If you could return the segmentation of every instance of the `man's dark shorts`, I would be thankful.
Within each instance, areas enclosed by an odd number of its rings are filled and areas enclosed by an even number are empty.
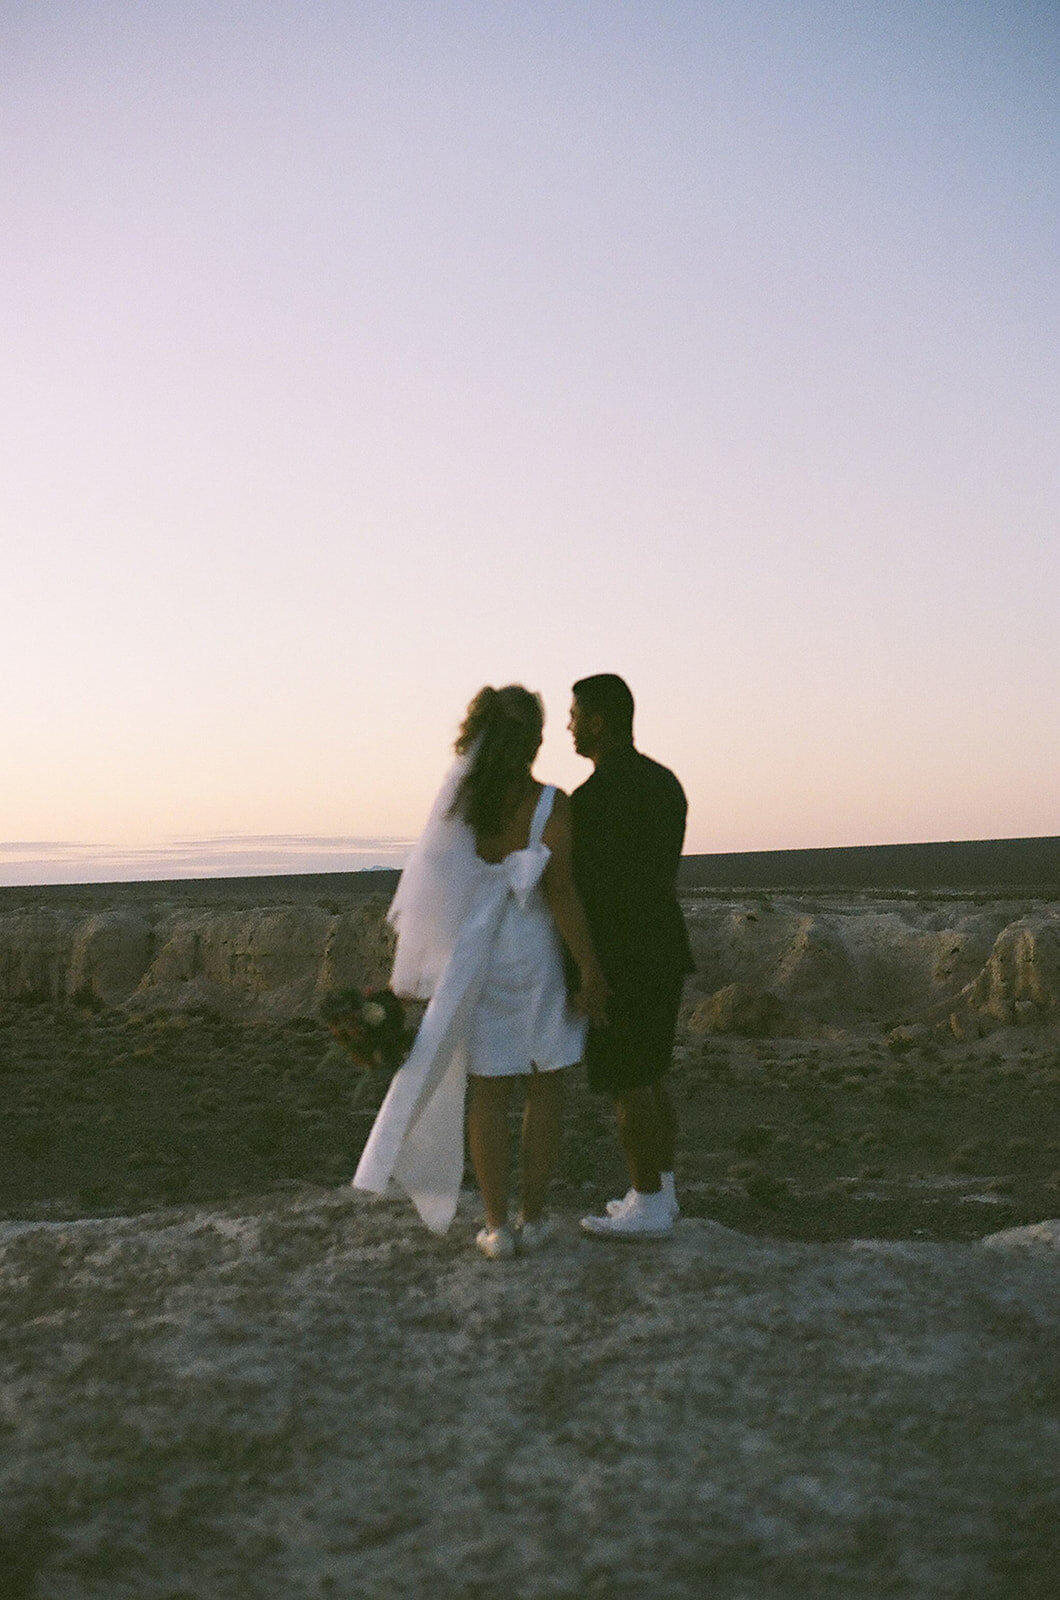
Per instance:
[[[649,991],[613,991],[608,1004],[608,1027],[589,1029],[585,1058],[590,1089],[615,1096],[637,1087],[658,1081],[670,1068],[684,977],[682,973],[658,983]]]

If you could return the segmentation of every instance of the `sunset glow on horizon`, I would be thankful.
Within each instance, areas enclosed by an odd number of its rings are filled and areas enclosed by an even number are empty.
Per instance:
[[[395,865],[423,821],[466,703],[483,683],[523,682],[544,694],[549,720],[536,774],[570,789],[589,774],[566,735],[571,682],[589,672],[620,671],[636,695],[638,745],[677,771],[690,798],[689,853],[1060,834],[1060,628],[1060,273],[1060,14],[1049,4],[876,0],[848,4],[586,0],[189,3],[1,5],[4,392],[0,884]]]

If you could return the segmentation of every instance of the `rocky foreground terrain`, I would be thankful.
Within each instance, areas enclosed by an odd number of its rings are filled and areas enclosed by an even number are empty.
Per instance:
[[[672,1242],[624,1249],[579,1237],[577,1215],[623,1185],[608,1113],[574,1077],[556,1206],[563,1231],[553,1250],[500,1267],[472,1251],[477,1201],[471,1186],[444,1242],[421,1230],[399,1198],[374,1204],[346,1186],[383,1085],[355,1101],[352,1071],[332,1055],[315,1009],[329,986],[386,978],[385,898],[336,881],[324,894],[296,883],[263,907],[249,890],[5,891],[0,919],[0,1591],[13,1600],[224,1600],[230,1596],[716,1596],[731,1600],[1054,1596],[1060,1535],[1060,1207],[1060,904],[1036,898],[690,893],[686,904],[699,966],[687,992],[672,1081],[684,1128],[678,1174],[685,1212]]]
[[[600,1246],[568,1228],[554,1250],[498,1268],[468,1249],[471,1205],[444,1242],[411,1227],[403,1206],[363,1202],[347,1189],[79,1223],[0,1225],[4,1371],[0,1500],[5,1595],[55,1600],[209,1600],[321,1597],[719,1597],[723,1600],[870,1600],[891,1595],[926,1600],[1043,1600],[1056,1594],[1060,1287],[1055,1235],[1043,1230],[976,1245],[849,1242],[821,1246],[751,1238],[705,1221],[685,1220],[663,1248]]]

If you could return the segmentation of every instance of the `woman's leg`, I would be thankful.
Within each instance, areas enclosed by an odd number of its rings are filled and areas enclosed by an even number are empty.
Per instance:
[[[534,1070],[527,1084],[527,1095],[522,1127],[521,1156],[521,1215],[524,1222],[536,1221],[541,1216],[548,1184],[559,1156],[562,1129],[563,1085],[563,1070],[544,1072]]]
[[[472,1162],[485,1207],[489,1228],[501,1227],[507,1221],[509,1156],[508,1149],[508,1105],[513,1079],[509,1077],[487,1077],[470,1074],[468,1089],[468,1136]]]

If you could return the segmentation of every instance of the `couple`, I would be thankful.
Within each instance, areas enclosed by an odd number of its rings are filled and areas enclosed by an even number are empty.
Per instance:
[[[639,753],[633,745],[633,697],[622,678],[602,673],[574,684],[570,726],[576,751],[594,763],[594,774],[570,796],[530,775],[544,730],[541,699],[520,686],[483,689],[472,701],[456,742],[457,757],[400,879],[389,916],[398,936],[391,986],[403,998],[429,1001],[408,1059],[393,1079],[354,1175],[353,1187],[383,1194],[391,1177],[406,1189],[428,1227],[444,1233],[454,1217],[463,1170],[465,1096],[469,1150],[487,1214],[475,1243],[488,1258],[502,1258],[544,1243],[553,1229],[543,1210],[547,1185],[560,1151],[562,1070],[585,1058],[591,1087],[612,1097],[631,1180],[628,1195],[581,1222],[588,1234],[617,1238],[664,1238],[678,1214],[674,1180],[675,1117],[662,1079],[670,1062],[680,994],[692,957],[674,886],[684,835],[686,801],[675,775]],[[508,1102],[515,1081],[527,1087],[522,1137],[521,1208],[514,1234],[508,1223]],[[578,974],[573,997],[568,997],[564,946],[567,966]]]

